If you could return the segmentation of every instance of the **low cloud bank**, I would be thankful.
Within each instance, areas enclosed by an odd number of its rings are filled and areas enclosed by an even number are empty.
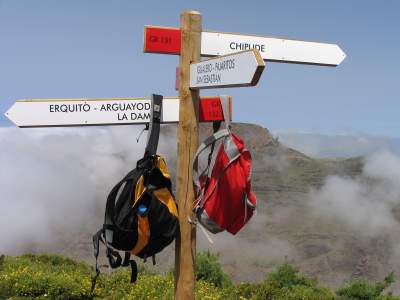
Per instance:
[[[138,126],[120,126],[107,128],[103,127],[56,129],[30,129],[0,128],[0,200],[2,237],[0,245],[0,253],[13,254],[51,245],[60,232],[71,232],[101,226],[106,197],[113,185],[131,169],[135,167],[136,161],[143,155],[146,133],[137,144],[136,140],[142,128]],[[391,235],[392,239],[392,253],[400,257],[399,227],[400,219],[400,156],[391,151],[379,151],[367,156],[361,177],[355,178],[329,176],[321,188],[311,190],[308,196],[307,206],[312,213],[347,226],[356,232],[366,236]],[[249,264],[263,270],[286,257],[296,257],[298,249],[280,236],[274,236],[266,233],[266,227],[272,222],[260,211],[237,236],[224,233],[213,236],[214,244],[209,244],[201,232],[198,231],[199,249],[209,249],[221,253],[221,259],[228,267],[250,271],[243,276],[253,277],[253,268],[248,268]],[[161,135],[159,152],[169,158],[171,168],[174,168],[176,153],[176,129],[170,128]],[[274,155],[271,164],[266,163],[267,168],[280,172],[285,170],[290,163],[285,156]],[[279,214],[281,220],[291,217]]]
[[[272,133],[280,138],[278,139],[287,146],[295,149],[313,157],[343,157],[366,156],[385,149],[395,153],[400,154],[400,138],[396,138],[381,136],[376,136],[364,134],[358,135],[329,135],[306,133],[288,130],[276,130]]]
[[[121,126],[109,128],[94,127],[84,128],[20,129],[16,128],[0,128],[0,193],[2,239],[0,245],[0,253],[9,253],[29,251],[37,245],[49,245],[55,240],[58,232],[69,232],[96,223],[100,226],[103,220],[97,216],[103,216],[106,197],[111,187],[130,170],[135,167],[137,159],[143,156],[146,133],[141,138],[140,143],[135,142],[141,129],[137,126]],[[176,141],[167,134],[160,142],[160,152],[170,152],[175,146],[170,141]]]
[[[317,212],[329,219],[333,218],[350,226],[355,230],[361,233],[369,235],[375,235],[394,230],[398,231],[400,225],[395,213],[396,206],[400,204],[400,157],[388,151],[380,151],[366,158],[362,176],[358,178],[346,178],[335,176],[331,176],[327,178],[325,183],[320,189],[311,191],[310,196],[310,206]]]

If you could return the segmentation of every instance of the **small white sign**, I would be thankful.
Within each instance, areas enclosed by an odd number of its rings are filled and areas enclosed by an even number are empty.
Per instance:
[[[190,67],[190,88],[214,88],[229,87],[252,86],[256,85],[260,77],[265,66],[265,64],[260,55],[259,51],[255,49],[222,56],[191,64]]]
[[[201,56],[215,56],[224,55],[235,52],[244,50],[255,49],[259,50],[262,58],[267,61],[291,63],[309,64],[331,66],[337,66],[345,59],[346,55],[338,45],[334,44],[323,43],[272,37],[257,36],[217,32],[203,31],[201,35]]]
[[[141,124],[149,122],[151,113],[151,101],[147,98],[115,98],[111,99],[43,99],[21,100],[17,101],[5,114],[11,121],[19,127],[42,127],[65,126],[99,125],[122,124]],[[179,118],[179,98],[164,98],[162,113],[162,123],[169,123],[178,122]]]

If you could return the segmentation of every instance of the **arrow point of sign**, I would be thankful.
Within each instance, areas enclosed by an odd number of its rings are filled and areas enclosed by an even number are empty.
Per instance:
[[[337,49],[337,53],[338,53],[336,66],[337,66],[342,63],[347,56],[345,52],[337,45],[335,45]]]
[[[252,80],[251,82],[251,86],[255,86],[258,82],[261,77],[262,74],[265,67],[265,63],[258,49],[253,49],[253,52],[257,63],[257,67]]]
[[[10,107],[4,114],[11,122],[16,123],[11,119],[10,115],[10,112],[12,109],[14,105]]]
[[[15,114],[16,108],[16,103],[19,103],[17,102],[13,104],[4,114],[10,121],[18,127],[21,127],[20,121],[18,117],[18,114]]]

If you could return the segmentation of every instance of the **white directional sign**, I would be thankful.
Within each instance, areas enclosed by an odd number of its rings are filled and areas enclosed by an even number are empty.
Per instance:
[[[255,49],[240,52],[206,60],[198,63],[194,63],[190,65],[190,88],[216,88],[227,87],[250,86],[256,85],[266,65],[260,55],[259,51]]]
[[[208,31],[201,32],[201,56],[218,56],[240,51],[249,50],[254,48],[259,50],[262,58],[266,61],[289,63],[308,64],[328,66],[337,66],[345,59],[346,55],[337,44],[333,44],[298,40],[275,37],[239,34]],[[180,54],[181,46],[181,33],[179,28],[152,26],[145,26],[144,31],[144,52],[157,53]]]
[[[93,125],[118,124],[145,123],[149,121],[150,117],[151,103],[150,99],[142,98],[117,98],[113,99],[44,99],[22,100],[16,102],[5,114],[10,120],[20,127],[60,126]],[[163,121],[168,122],[178,121],[179,104],[178,99],[172,99],[169,101],[164,101],[163,114]]]
[[[332,66],[337,66],[345,59],[346,55],[338,45],[324,43],[295,40],[273,37],[268,37],[236,34],[204,31],[201,37],[201,55],[206,56],[213,56],[224,55],[230,53],[254,48],[259,50],[263,59],[268,61],[292,63],[310,64]]]
[[[98,99],[42,99],[20,100],[15,102],[12,106],[5,114],[11,121],[19,127],[45,127],[68,126],[103,125],[134,124],[141,124],[148,123],[150,119],[151,106],[151,102],[149,98],[115,98],[107,99],[102,98]],[[220,104],[220,98],[215,96],[201,97],[199,104],[199,121],[204,122],[223,120],[222,108]],[[162,123],[177,123],[179,119],[179,99],[176,97],[164,97],[162,108]]]

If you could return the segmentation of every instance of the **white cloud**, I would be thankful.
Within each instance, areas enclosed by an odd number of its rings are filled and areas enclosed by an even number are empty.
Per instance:
[[[0,245],[0,252],[23,251],[35,245],[50,243],[55,239],[58,231],[69,231],[95,223],[101,226],[103,219],[97,217],[104,215],[105,200],[109,191],[128,171],[136,166],[136,161],[143,155],[146,133],[142,137],[139,143],[135,142],[141,128],[137,126],[119,126],[110,128],[99,127],[81,128],[22,129],[14,128],[0,128],[0,135],[0,201],[2,237]],[[176,146],[171,141],[177,140],[166,133],[160,142],[160,152],[171,153]]]
[[[369,235],[375,235],[398,230],[400,225],[393,213],[394,206],[400,204],[400,157],[388,151],[382,151],[373,154],[366,158],[362,176],[358,178],[346,178],[335,176],[331,176],[327,178],[324,185],[318,189],[313,189],[310,193],[310,206],[316,212],[329,219],[333,219],[344,223],[350,226],[355,230],[361,233]]]
[[[311,133],[292,130],[274,130],[273,134],[279,137],[280,142],[287,146],[295,149],[313,157],[348,157],[369,155],[383,149],[387,149],[400,154],[400,140],[397,138],[382,136],[375,136],[364,134],[354,134],[332,135]]]

